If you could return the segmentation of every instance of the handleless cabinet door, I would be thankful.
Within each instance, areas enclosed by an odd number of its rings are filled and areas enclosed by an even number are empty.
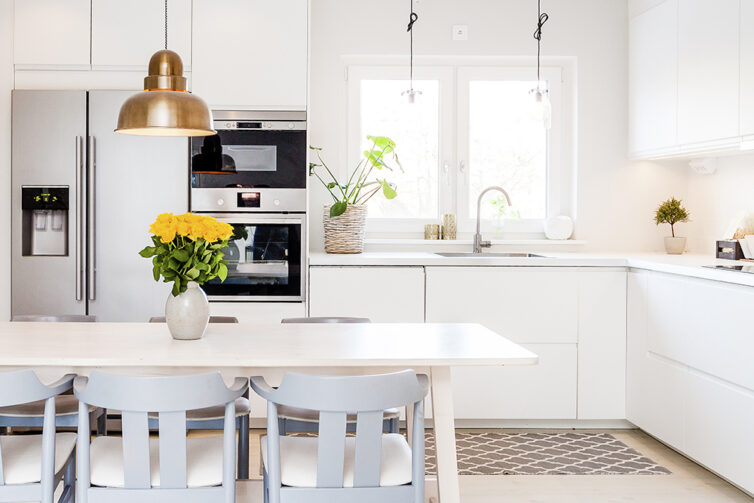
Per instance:
[[[113,66],[146,69],[151,55],[165,46],[164,2],[156,0],[132,0],[125,2],[106,0],[92,0],[92,64],[95,68]],[[183,61],[184,69],[188,70],[191,64],[191,0],[168,0],[168,49],[178,53]]]
[[[301,110],[306,110],[308,41],[308,0],[193,0],[192,90],[216,109]]]
[[[12,98],[12,168],[11,197],[12,211],[11,234],[11,255],[12,315],[38,314],[46,315],[86,314],[86,303],[83,290],[84,255],[83,244],[84,231],[82,227],[85,204],[84,167],[84,145],[86,136],[86,93],[82,91],[14,91]],[[50,188],[55,187],[68,191],[68,209],[65,221],[66,230],[54,231],[47,221],[45,233],[58,238],[60,233],[67,232],[67,254],[58,256],[30,256],[28,236],[33,226],[31,211],[22,216],[21,199],[23,186]]]
[[[90,63],[90,0],[14,0],[14,62],[16,66],[88,67]]]
[[[632,155],[638,157],[652,153],[672,150],[678,146],[677,128],[678,58],[678,0],[667,0],[629,20],[629,150]]]
[[[749,91],[754,88],[754,32],[751,28],[754,24],[754,0],[741,0],[740,27],[740,76],[741,80],[740,84],[741,94],[740,92],[741,104],[740,112],[741,136],[749,136],[754,135],[754,94]]]
[[[152,316],[164,315],[164,305],[172,285],[153,281],[151,260],[140,257],[139,251],[151,243],[148,228],[158,214],[166,212],[181,213],[188,211],[188,140],[184,138],[152,137],[121,135],[114,132],[120,106],[133,93],[117,91],[90,91],[89,108],[89,126],[92,158],[89,167],[95,188],[92,192],[90,202],[96,211],[90,213],[90,249],[95,255],[89,257],[90,268],[89,279],[90,314],[96,315],[99,321],[147,321]]]
[[[684,145],[728,139],[739,136],[739,0],[683,0],[679,2],[678,31],[679,63],[678,70],[678,128],[679,142]]]
[[[310,267],[309,304],[311,317],[365,317],[374,322],[415,322],[420,323],[424,321],[424,267],[318,267]]]

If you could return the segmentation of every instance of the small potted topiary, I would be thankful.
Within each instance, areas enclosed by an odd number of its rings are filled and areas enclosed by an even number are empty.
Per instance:
[[[669,254],[679,255],[684,253],[686,246],[686,237],[676,237],[674,229],[675,224],[689,221],[690,214],[682,205],[681,201],[672,197],[660,204],[655,213],[655,222],[657,226],[663,223],[671,224],[671,236],[665,237],[664,241],[666,252]]]

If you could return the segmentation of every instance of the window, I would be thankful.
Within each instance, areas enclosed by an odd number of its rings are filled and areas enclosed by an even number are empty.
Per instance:
[[[404,172],[391,173],[388,179],[397,184],[398,198],[389,201],[376,197],[369,202],[368,232],[421,232],[423,223],[436,222],[443,213],[457,213],[460,232],[470,232],[474,225],[478,195],[488,186],[502,186],[510,195],[513,208],[506,208],[499,193],[492,192],[483,199],[481,214],[485,228],[497,228],[504,221],[506,233],[542,233],[542,222],[547,216],[567,211],[567,202],[561,195],[571,193],[562,186],[571,177],[562,173],[569,163],[561,162],[562,114],[561,68],[543,68],[543,77],[550,92],[553,118],[551,130],[545,130],[529,93],[536,85],[533,68],[505,66],[415,66],[414,88],[422,92],[413,106],[400,94],[409,88],[406,67],[376,66],[348,66],[349,94],[349,167],[356,164],[362,151],[369,147],[366,135],[384,135],[394,139]]]

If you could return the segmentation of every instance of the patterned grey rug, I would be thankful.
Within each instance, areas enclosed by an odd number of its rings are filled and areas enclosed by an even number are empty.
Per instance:
[[[671,472],[607,433],[460,433],[456,434],[459,475],[655,475],[670,474]],[[434,433],[428,432],[426,436],[426,473],[433,476],[436,472]]]

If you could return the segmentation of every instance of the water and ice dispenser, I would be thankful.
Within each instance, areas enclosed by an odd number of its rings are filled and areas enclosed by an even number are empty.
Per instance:
[[[69,187],[36,187],[23,186],[22,191],[22,256],[68,256],[68,237]]]

